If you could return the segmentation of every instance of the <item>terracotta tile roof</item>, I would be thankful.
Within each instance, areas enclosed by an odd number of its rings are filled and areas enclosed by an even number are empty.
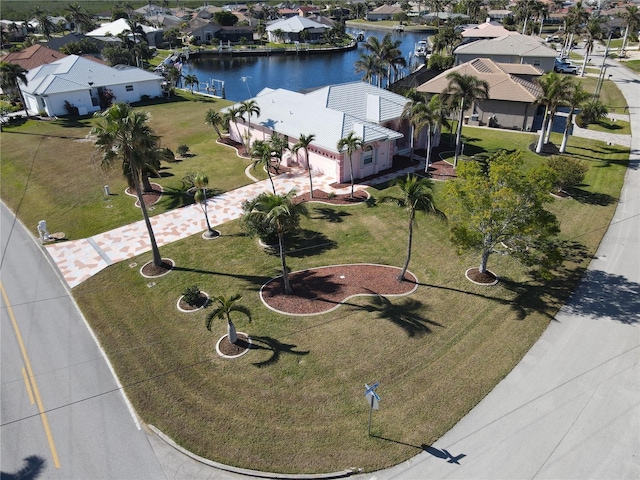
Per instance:
[[[45,64],[48,64],[63,58],[67,56],[67,55],[55,50],[50,49],[42,45],[34,45],[22,51],[10,53],[3,57],[2,56],[2,61],[9,63],[14,63],[20,65],[27,71]]]
[[[485,81],[489,84],[489,99],[494,100],[500,100],[531,103],[535,101],[541,92],[540,86],[533,82],[508,73],[507,69],[512,68],[514,64],[499,64],[487,58],[479,58],[452,68],[442,73],[431,80],[417,87],[417,91],[428,93],[439,94],[447,88],[449,82],[446,76],[453,71],[463,75],[470,75]]]

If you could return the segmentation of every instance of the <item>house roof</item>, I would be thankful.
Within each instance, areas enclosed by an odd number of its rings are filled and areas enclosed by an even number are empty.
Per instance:
[[[517,32],[510,31],[506,29],[502,26],[490,22],[486,22],[464,30],[460,35],[464,38],[496,38],[501,37],[506,35],[517,34]]]
[[[530,57],[553,58],[557,57],[557,52],[553,49],[532,37],[514,32],[508,35],[493,39],[480,40],[459,46],[455,49],[454,54],[476,55],[479,57],[497,55],[508,55],[524,57]]]
[[[389,96],[403,97],[362,82],[355,82],[350,84],[336,85],[319,89],[305,94],[282,89],[263,89],[254,99],[260,107],[260,117],[253,121],[279,133],[294,138],[299,138],[300,134],[315,134],[314,145],[330,151],[337,152],[337,142],[353,131],[366,143],[401,138],[403,134],[376,124],[372,117],[386,118],[394,112],[398,112],[397,101],[390,102]],[[364,113],[368,104],[369,114]]]
[[[469,75],[485,81],[489,84],[489,99],[498,100],[533,103],[542,91],[536,83],[509,73],[507,69],[511,68],[514,64],[501,64],[487,58],[478,58],[452,68],[435,77],[431,80],[417,87],[416,91],[434,94],[440,94],[447,88],[449,81],[446,76],[454,71],[463,75]],[[536,69],[540,75],[542,71]]]
[[[285,32],[299,32],[306,29],[327,29],[329,27],[321,23],[316,22],[305,17],[295,15],[295,16],[279,21],[267,26],[266,30],[272,32],[279,29]]]
[[[91,83],[93,87],[110,87],[115,85],[135,83],[145,81],[162,81],[162,77],[135,67],[121,66],[117,68],[111,67],[74,55],[70,55],[62,59],[30,70],[27,74],[27,85],[21,85],[22,92],[37,95],[54,94],[88,89]]]
[[[403,12],[403,9],[401,7],[392,5],[382,5],[369,12],[371,14],[385,14],[392,15]]]
[[[106,36],[110,35],[115,36],[124,32],[125,31],[131,31],[131,28],[128,22],[125,18],[121,18],[113,22],[103,24],[98,28],[92,31],[87,33],[86,35],[91,36]],[[144,34],[161,30],[156,28],[145,25],[141,25]]]
[[[53,50],[42,45],[37,44],[20,51],[10,53],[1,58],[3,62],[18,64],[26,70],[30,70],[42,65],[54,62],[67,56],[59,51]]]

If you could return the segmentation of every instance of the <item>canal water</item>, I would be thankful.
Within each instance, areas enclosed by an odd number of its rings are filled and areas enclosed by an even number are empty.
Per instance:
[[[192,58],[183,65],[183,75],[195,74],[201,83],[200,88],[203,92],[207,85],[216,87],[218,95],[223,80],[226,99],[238,102],[254,96],[265,87],[274,88],[282,88],[294,91],[300,91],[328,85],[361,80],[364,73],[355,71],[355,63],[366,50],[361,43],[355,50],[322,54],[280,54],[268,56],[222,58],[214,55]],[[407,63],[423,62],[412,55],[417,41],[425,39],[426,33],[398,32],[391,32],[393,39],[402,41],[400,48]],[[381,40],[389,30],[364,30],[365,38],[375,36]],[[347,33],[356,34],[358,30],[347,28]],[[408,69],[403,74],[410,73]]]

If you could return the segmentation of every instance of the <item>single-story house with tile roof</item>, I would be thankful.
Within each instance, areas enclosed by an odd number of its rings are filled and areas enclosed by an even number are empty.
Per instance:
[[[49,117],[69,114],[65,102],[77,108],[81,116],[101,109],[101,102],[112,93],[115,101],[134,102],[140,101],[144,95],[153,98],[161,96],[163,77],[134,67],[125,66],[111,67],[74,55],[70,55],[64,58],[28,71],[26,75],[28,83],[20,86],[28,111],[35,114],[44,110]]]
[[[461,33],[463,40],[471,41],[475,40],[490,39],[502,37],[506,35],[518,34],[518,32],[508,30],[501,25],[497,23],[489,21],[478,25],[474,25],[464,29]]]
[[[309,148],[309,160],[312,171],[326,175],[336,182],[349,182],[350,176],[348,156],[345,152],[337,149],[338,142],[352,131],[363,140],[365,146],[352,154],[353,178],[362,178],[392,167],[393,155],[409,151],[409,128],[406,121],[402,119],[402,112],[408,100],[404,97],[363,82],[352,82],[324,87],[307,93],[300,93],[282,89],[264,89],[254,98],[260,109],[259,117],[252,117],[249,122],[240,118],[230,125],[230,137],[242,143],[248,134],[251,144],[257,140],[268,141],[275,132],[284,137],[291,148],[298,140],[301,134],[316,136]],[[290,153],[283,159],[286,164],[306,167],[305,152],[301,151],[296,154]]]
[[[51,63],[68,56],[56,50],[55,51],[40,44],[35,44],[23,50],[15,52],[11,52],[0,58],[0,60],[4,62],[17,64],[26,70],[29,70],[45,64]]]
[[[489,84],[489,99],[476,102],[465,112],[465,120],[472,125],[490,125],[492,117],[501,128],[530,131],[539,107],[534,103],[542,91],[538,84],[531,79],[541,76],[543,72],[534,66],[526,64],[500,64],[488,58],[478,58],[454,67],[444,72],[418,87],[417,91],[430,94],[440,94],[447,88],[449,81],[446,77],[452,72],[456,72],[462,75],[469,75],[485,81]]]
[[[467,44],[461,45],[454,50],[455,62],[456,66],[477,58],[489,58],[498,63],[530,64],[546,72],[553,71],[555,58],[558,54],[555,50],[533,37],[513,32],[512,34],[489,40],[480,40]]]
[[[286,19],[275,22],[266,27],[269,42],[279,42],[290,43],[298,41],[310,42],[311,43],[319,41],[324,33],[324,32],[330,28],[326,25],[311,20],[307,18],[296,15]],[[284,38],[278,37],[274,32],[281,31]],[[302,38],[302,31],[306,32],[306,39]]]
[[[395,17],[393,16],[404,13],[404,11],[400,6],[394,5],[381,5],[373,10],[366,13],[366,20],[369,21],[391,20]]]

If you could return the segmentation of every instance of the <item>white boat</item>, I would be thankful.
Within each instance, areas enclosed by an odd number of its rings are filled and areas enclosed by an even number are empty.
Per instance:
[[[426,40],[421,40],[416,43],[414,49],[414,56],[424,58],[426,58],[429,53],[429,46],[427,40],[425,39]]]

